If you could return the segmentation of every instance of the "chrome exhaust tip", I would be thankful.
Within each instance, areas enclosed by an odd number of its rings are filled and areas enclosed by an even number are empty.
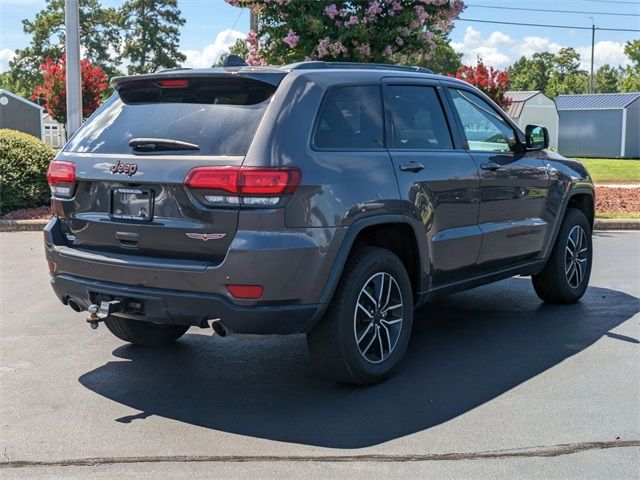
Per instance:
[[[227,335],[227,331],[223,324],[218,320],[216,320],[212,322],[211,326],[215,333],[222,337],[224,337]]]
[[[68,306],[73,310],[76,312],[82,312],[83,310],[83,308],[77,303],[72,299],[70,297],[67,301]]]

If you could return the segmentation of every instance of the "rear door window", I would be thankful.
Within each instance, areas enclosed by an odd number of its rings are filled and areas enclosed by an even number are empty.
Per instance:
[[[117,94],[110,98],[78,132],[67,145],[66,151],[89,153],[131,153],[129,141],[135,138],[157,138],[174,140],[199,145],[199,150],[171,151],[171,155],[245,155],[276,87],[266,83],[237,77],[232,79],[190,79],[185,86],[171,87],[161,87],[151,81],[133,82],[123,85]]]
[[[391,137],[389,148],[404,149],[453,149],[452,142],[447,122],[441,105],[434,87],[428,86],[390,85],[385,88],[385,103],[389,114]]]
[[[316,125],[313,142],[314,147],[322,149],[380,149],[384,147],[383,134],[382,105],[379,86],[342,86],[332,88],[326,96],[320,110]]]

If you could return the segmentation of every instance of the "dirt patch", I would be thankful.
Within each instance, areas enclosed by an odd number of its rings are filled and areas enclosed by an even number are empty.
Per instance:
[[[51,211],[50,206],[46,205],[41,207],[29,208],[21,209],[9,212],[2,217],[2,220],[43,220],[47,219],[51,217]]]
[[[640,212],[640,188],[622,188],[596,187],[596,213],[625,213]]]

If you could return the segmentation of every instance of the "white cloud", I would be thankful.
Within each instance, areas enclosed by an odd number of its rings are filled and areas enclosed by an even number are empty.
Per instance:
[[[523,56],[530,58],[534,53],[547,51],[552,53],[556,53],[563,47],[559,43],[551,42],[548,38],[535,36],[527,36],[518,44],[516,49],[519,56]]]
[[[215,39],[214,43],[206,45],[202,50],[181,50],[187,56],[186,60],[182,65],[186,67],[201,68],[209,67],[219,59],[219,57],[227,51],[229,47],[235,43],[237,39],[245,38],[247,34],[231,29],[227,29],[218,33]]]
[[[468,26],[465,31],[465,34],[463,39],[463,43],[468,46],[472,47],[480,43],[482,39],[481,37],[481,33],[470,26]]]
[[[608,64],[615,67],[619,65],[626,66],[630,64],[628,57],[624,53],[624,44],[620,42],[610,41],[601,41],[595,43],[594,50],[594,69],[597,70],[601,65]],[[580,68],[586,70],[590,70],[591,52],[591,47],[589,46],[575,48],[581,56]]]
[[[529,58],[535,53],[547,51],[555,54],[564,46],[545,37],[535,36],[526,36],[521,39],[516,39],[500,31],[494,31],[487,37],[471,26],[466,26],[463,42],[451,42],[451,48],[463,54],[462,62],[466,64],[474,64],[480,57],[485,64],[495,67],[504,68],[510,65],[522,56]],[[612,41],[600,41],[595,44],[594,65],[596,69],[606,63],[615,67],[628,65],[629,61],[623,52],[624,43]],[[581,56],[580,69],[589,70],[590,64],[591,46],[574,47]]]
[[[512,45],[516,42],[511,36],[495,30],[488,38],[483,38],[482,33],[471,26],[467,26],[462,43],[454,42],[450,43],[453,49],[463,54],[462,62],[466,64],[473,64],[480,58],[487,64],[496,67],[500,67],[504,68],[512,62],[512,58],[507,54],[508,46]]]
[[[15,55],[13,50],[6,48],[2,49],[0,49],[0,72],[4,71],[8,69],[8,64],[9,62],[14,56]]]
[[[489,46],[493,47],[501,45],[511,45],[515,43],[515,40],[510,36],[499,31],[493,31],[489,37],[487,43]]]

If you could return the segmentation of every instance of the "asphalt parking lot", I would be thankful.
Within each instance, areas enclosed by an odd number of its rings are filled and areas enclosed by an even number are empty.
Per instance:
[[[82,315],[58,303],[49,286],[40,233],[0,233],[0,478],[327,478],[638,478],[640,467],[640,232],[597,232],[594,239],[595,261],[590,289],[580,304],[559,307],[540,304],[528,279],[517,278],[440,299],[417,312],[412,340],[402,371],[388,382],[367,389],[340,385],[318,378],[311,368],[304,337],[234,338],[211,337],[211,331],[192,329],[177,345],[157,351],[125,345],[103,327],[91,332]]]

